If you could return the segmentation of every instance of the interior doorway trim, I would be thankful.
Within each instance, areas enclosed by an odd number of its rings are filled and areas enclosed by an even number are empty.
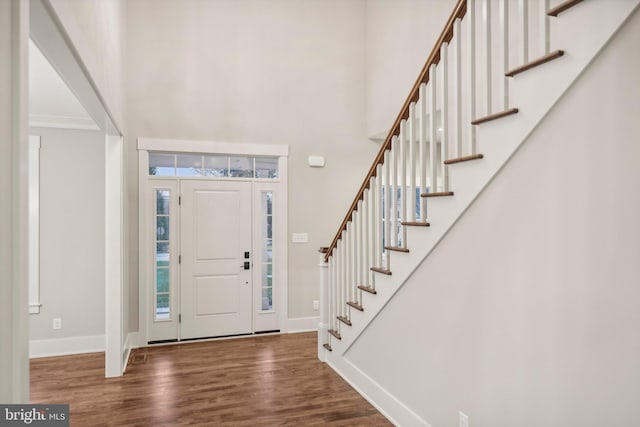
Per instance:
[[[124,281],[123,277],[124,259],[123,234],[124,227],[123,202],[123,135],[108,105],[61,21],[51,0],[33,0],[29,4],[30,37],[46,58],[59,73],[85,109],[105,135],[105,228],[107,232],[105,236],[105,267],[106,271],[104,279],[105,291],[105,377],[114,377],[122,375],[129,350],[123,340],[127,326],[124,321]]]
[[[281,279],[279,297],[279,323],[281,332],[288,332],[288,249],[287,240],[288,220],[287,216],[288,196],[288,159],[289,149],[287,145],[244,143],[234,143],[215,141],[151,138],[137,138],[138,158],[138,171],[139,197],[138,201],[139,221],[138,233],[140,254],[139,262],[139,340],[137,344],[142,347],[147,345],[149,334],[149,327],[150,299],[148,299],[151,273],[147,261],[152,249],[145,230],[149,228],[150,217],[148,213],[148,188],[149,152],[186,153],[211,154],[249,156],[266,156],[278,158],[279,203],[281,207],[277,220],[277,238],[280,243],[279,257],[281,261],[277,267],[278,275]]]

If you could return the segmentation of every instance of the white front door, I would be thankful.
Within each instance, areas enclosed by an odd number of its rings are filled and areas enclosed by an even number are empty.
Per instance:
[[[180,308],[181,317],[180,332],[181,339],[199,338],[252,333],[252,288],[251,259],[252,227],[251,182],[227,181],[182,180],[180,185],[181,201],[180,227],[181,231]]]

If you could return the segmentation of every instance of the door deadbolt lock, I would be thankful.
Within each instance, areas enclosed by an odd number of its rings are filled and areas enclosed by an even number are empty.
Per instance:
[[[250,253],[249,251],[245,251],[244,253],[244,257],[245,259],[249,259],[250,257]]]

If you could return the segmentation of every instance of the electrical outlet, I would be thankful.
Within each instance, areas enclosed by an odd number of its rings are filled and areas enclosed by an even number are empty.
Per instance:
[[[318,300],[314,300],[313,303],[313,309],[314,311],[318,311],[319,309],[319,302]]]
[[[54,330],[58,330],[62,329],[62,319],[60,318],[54,318],[53,321],[53,328]]]
[[[459,412],[459,427],[469,427],[469,417],[465,414],[463,412]]]

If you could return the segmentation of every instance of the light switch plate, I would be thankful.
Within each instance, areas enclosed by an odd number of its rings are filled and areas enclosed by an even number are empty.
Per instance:
[[[308,243],[308,234],[306,233],[292,233],[292,243]]]

